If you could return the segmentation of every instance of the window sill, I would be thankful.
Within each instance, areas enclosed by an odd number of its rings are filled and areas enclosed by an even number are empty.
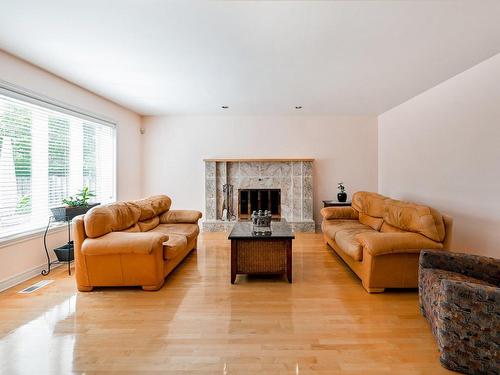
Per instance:
[[[0,239],[0,248],[7,247],[19,243],[27,241],[34,239],[38,239],[43,240],[43,235],[45,231],[45,227],[40,228],[25,232],[4,237]],[[59,232],[63,231],[67,231],[67,222],[60,222],[62,223],[54,222],[48,232],[48,235]]]

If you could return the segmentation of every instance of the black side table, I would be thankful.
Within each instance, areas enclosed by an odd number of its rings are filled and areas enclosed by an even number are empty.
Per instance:
[[[351,206],[351,201],[341,202],[340,202],[336,200],[322,200],[324,207],[332,207],[347,206]]]

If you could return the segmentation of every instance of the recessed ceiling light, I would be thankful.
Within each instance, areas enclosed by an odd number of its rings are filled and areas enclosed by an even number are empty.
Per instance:
[[[302,106],[295,106],[295,109],[298,110],[302,109]]]
[[[223,109],[227,109],[230,107],[228,106],[224,105],[220,107]]]

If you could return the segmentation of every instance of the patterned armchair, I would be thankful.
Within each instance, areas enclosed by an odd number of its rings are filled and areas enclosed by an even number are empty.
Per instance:
[[[420,254],[419,286],[420,310],[429,322],[441,353],[440,360],[443,366],[449,369],[469,374],[500,374],[500,259],[464,254],[439,251],[425,250]]]

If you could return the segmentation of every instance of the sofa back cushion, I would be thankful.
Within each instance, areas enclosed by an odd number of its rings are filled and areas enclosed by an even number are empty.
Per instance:
[[[445,237],[445,229],[443,219],[440,213],[434,209],[430,207],[397,200],[387,199],[385,203],[384,221],[388,224],[392,226],[403,230],[422,234],[426,237],[437,242],[442,242]]]
[[[91,238],[94,238],[102,236],[113,231],[118,231],[127,229],[135,225],[140,217],[141,211],[137,205],[126,202],[117,202],[109,204],[95,207],[85,214],[84,219],[84,223],[86,235]]]
[[[389,198],[382,195],[376,193],[360,191],[355,193],[352,198],[352,207],[361,213],[377,218],[383,218],[384,214],[384,201]]]
[[[145,232],[151,230],[155,228],[160,224],[160,220],[159,216],[154,216],[153,218],[137,222],[141,232]]]
[[[171,205],[171,199],[167,196],[161,195],[154,196],[130,202],[131,203],[136,205],[140,210],[140,214],[139,221],[143,221],[151,219],[156,216],[158,216],[165,212],[169,210]]]
[[[405,232],[405,231],[397,227],[395,227],[391,225],[384,221],[381,227],[380,232],[385,233],[396,233]]]
[[[383,222],[382,218],[373,217],[360,212],[359,217],[359,222],[372,228],[377,231],[379,231],[382,226]]]

